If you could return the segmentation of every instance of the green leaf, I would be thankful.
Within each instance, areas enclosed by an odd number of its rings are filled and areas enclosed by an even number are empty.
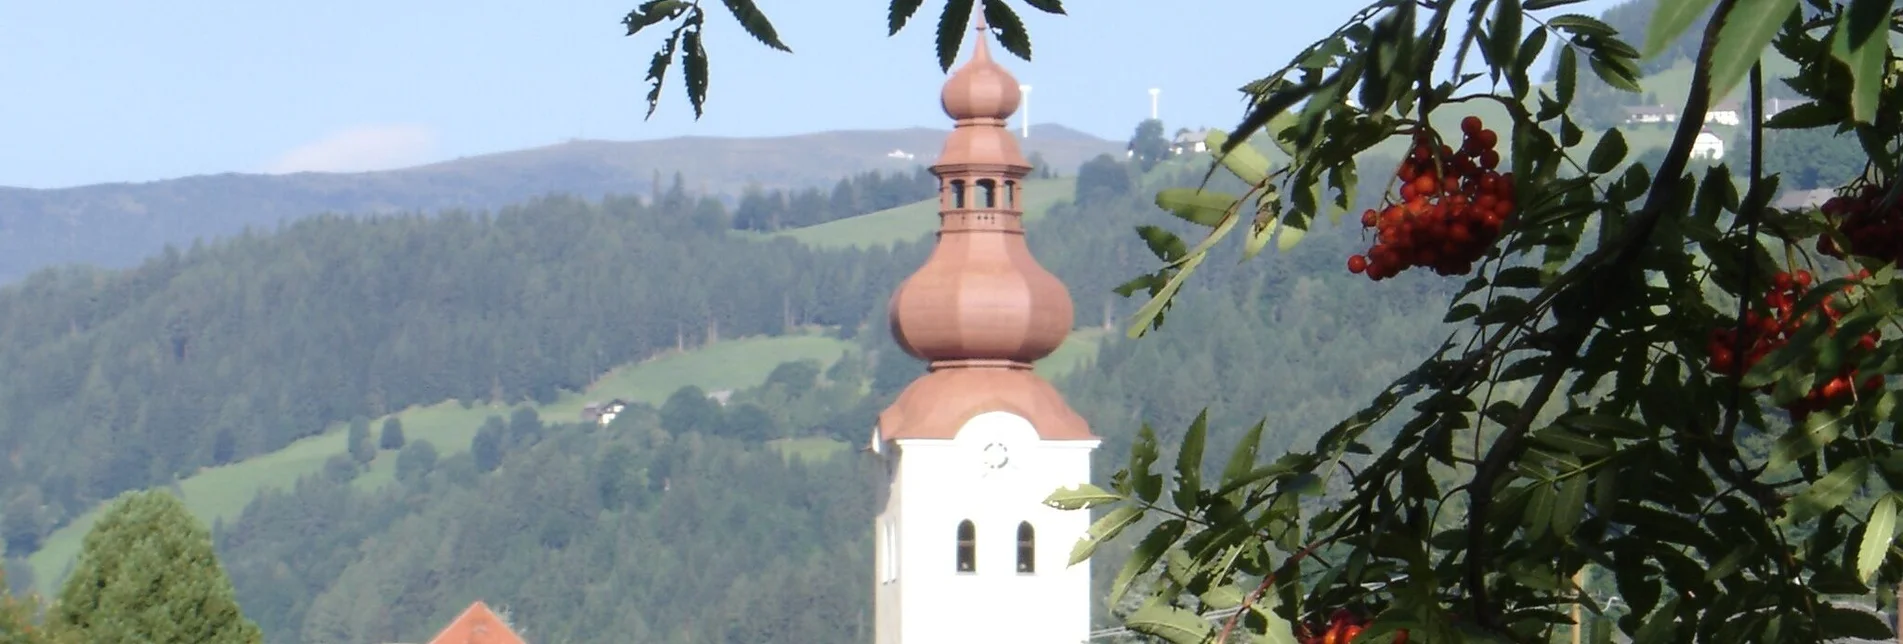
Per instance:
[[[1546,20],[1547,25],[1553,28],[1571,31],[1578,34],[1603,38],[1611,38],[1617,35],[1617,30],[1601,20],[1582,14],[1566,14],[1552,17]],[[1534,8],[1529,1],[1527,8]]]
[[[649,0],[623,18],[623,25],[627,27],[626,36],[634,36],[647,27],[651,26],[669,18],[679,15],[678,11],[685,6],[685,0]]]
[[[1025,0],[1026,4],[1046,13],[1058,15],[1067,15],[1062,5],[1060,0]]]
[[[1889,53],[1889,42],[1887,38],[1872,38],[1868,32],[1860,33],[1853,21],[1861,19],[1850,11],[1842,15],[1831,44],[1831,55],[1849,68],[1851,79],[1850,105],[1852,118],[1859,124],[1871,124],[1875,121],[1879,95],[1884,84]],[[1864,1],[1855,4],[1877,5],[1887,15],[1890,2]]]
[[[775,29],[766,16],[757,8],[752,0],[723,0],[729,11],[747,33],[770,48],[788,53],[792,51],[780,41]]]
[[[1045,505],[1062,510],[1079,510],[1123,500],[1123,496],[1087,483],[1082,483],[1073,488],[1061,488],[1055,491],[1044,501]]]
[[[1620,130],[1616,129],[1608,129],[1595,146],[1589,157],[1587,165],[1588,171],[1597,174],[1603,174],[1611,172],[1623,161],[1628,151],[1628,147]]]
[[[1180,519],[1171,519],[1158,525],[1138,543],[1112,582],[1109,601],[1114,606],[1128,591],[1136,578],[1149,571],[1170,549],[1186,530],[1186,523]],[[1079,561],[1074,559],[1073,565]]]
[[[1158,603],[1153,603],[1138,609],[1123,620],[1126,627],[1133,631],[1162,638],[1173,644],[1202,644],[1214,635],[1214,625],[1196,613],[1185,609]]]
[[[1177,466],[1177,487],[1171,497],[1179,511],[1186,513],[1194,513],[1199,506],[1197,500],[1201,490],[1201,474],[1204,445],[1207,429],[1207,409],[1204,409],[1194,420],[1186,432],[1178,451]]]
[[[1579,3],[1586,0],[1527,0],[1524,4],[1524,10],[1541,10]]]
[[[1186,221],[1208,227],[1214,227],[1221,223],[1240,198],[1225,193],[1206,191],[1199,188],[1186,188],[1178,187],[1163,189],[1156,194],[1155,201],[1157,206]]]
[[[1009,52],[1026,61],[1031,60],[1031,43],[1026,29],[1022,21],[1013,9],[1003,0],[983,0],[983,12],[987,26],[996,33],[1000,44]]]
[[[1576,90],[1577,66],[1577,56],[1572,45],[1561,45],[1558,58],[1555,82],[1556,99],[1563,104],[1571,104]]]
[[[708,61],[699,27],[685,32],[682,45],[684,49],[683,54],[684,74],[689,98],[697,120],[703,115],[708,85]]]
[[[676,29],[660,50],[655,53],[651,60],[646,80],[651,84],[650,90],[646,97],[648,104],[647,118],[651,118],[657,109],[667,70],[671,65],[680,40],[682,36],[682,30]]]
[[[1798,0],[1740,0],[1720,29],[1712,57],[1710,75],[1711,99],[1714,103],[1729,95],[1741,83],[1752,66],[1758,63],[1764,50],[1796,8]]]
[[[1137,227],[1138,234],[1145,241],[1147,246],[1159,259],[1172,264],[1182,259],[1187,253],[1187,246],[1174,234],[1160,227],[1151,225],[1142,225]]]
[[[903,28],[922,5],[923,0],[892,0],[889,9],[888,23],[889,29],[888,36],[895,35]]]
[[[1280,228],[1279,232],[1276,236],[1276,243],[1279,252],[1287,252],[1296,246],[1304,238],[1306,231],[1299,227],[1292,225],[1288,225]]]
[[[1240,141],[1227,152],[1220,153],[1219,159],[1225,168],[1249,185],[1258,185],[1267,179],[1271,168],[1270,160],[1246,141]],[[1222,150],[1228,141],[1228,135],[1220,130],[1212,129],[1205,134],[1205,145],[1212,150]]]
[[[960,50],[965,30],[972,26],[970,21],[974,0],[947,0],[947,4],[941,14],[937,29],[936,44],[937,56],[942,71],[949,71]]]
[[[1676,41],[1697,19],[1705,14],[1715,0],[1675,0],[1658,3],[1647,26],[1643,58],[1653,59]]]
[[[1540,288],[1542,272],[1538,268],[1529,266],[1516,266],[1503,269],[1492,279],[1492,284],[1500,288]]]
[[[1669,599],[1646,619],[1643,625],[1632,639],[1635,644],[1651,644],[1668,642],[1675,629],[1678,618],[1676,614],[1680,598],[1675,596]]]
[[[1253,469],[1267,420],[1263,420],[1256,423],[1237,444],[1233,450],[1223,472],[1222,485],[1228,487],[1245,476]]]
[[[1564,538],[1569,537],[1583,516],[1586,499],[1588,477],[1583,472],[1569,476],[1560,482],[1551,516],[1551,526],[1554,533]]]
[[[1608,434],[1615,438],[1639,439],[1650,436],[1652,432],[1644,425],[1630,418],[1601,414],[1573,414],[1561,418],[1557,422],[1590,435]]]
[[[1832,125],[1845,118],[1846,114],[1839,105],[1814,102],[1800,104],[1783,110],[1765,120],[1765,127],[1773,129],[1807,129]]]
[[[1895,637],[1895,634],[1882,618],[1870,612],[1862,610],[1840,607],[1833,604],[1824,604],[1818,608],[1817,622],[1820,632],[1820,640],[1828,641],[1852,638],[1867,640],[1887,640]]]
[[[1863,483],[1870,468],[1870,461],[1864,457],[1858,457],[1846,462],[1817,480],[1802,492],[1794,496],[1786,503],[1787,513],[1780,521],[1786,524],[1801,524],[1819,516],[1825,512],[1842,506]]]
[[[1866,583],[1871,582],[1884,561],[1891,544],[1894,539],[1899,498],[1894,494],[1889,494],[1881,498],[1875,503],[1867,520],[1862,541],[1859,545],[1857,560],[1857,570],[1860,580]]]
[[[1089,559],[1097,548],[1113,539],[1123,531],[1142,518],[1144,512],[1140,507],[1126,505],[1115,508],[1090,526],[1087,535],[1076,544],[1069,559],[1069,565],[1075,565]]]

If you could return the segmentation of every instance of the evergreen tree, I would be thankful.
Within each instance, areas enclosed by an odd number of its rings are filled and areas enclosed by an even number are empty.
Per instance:
[[[426,440],[419,440],[410,443],[402,448],[398,455],[396,465],[396,476],[400,481],[410,482],[421,479],[434,469],[439,455],[433,444]]]
[[[406,441],[401,422],[396,417],[392,416],[383,423],[379,439],[379,448],[386,450],[398,450],[404,447]]]
[[[351,456],[360,463],[367,463],[375,458],[375,448],[371,440],[368,420],[358,418],[351,423],[347,435],[347,448]]]
[[[491,415],[481,426],[472,440],[471,454],[479,471],[484,472],[492,471],[501,463],[507,432],[507,426],[500,416]]]
[[[110,507],[84,539],[79,558],[48,621],[71,630],[82,640],[96,644],[258,644],[263,640],[259,628],[241,613],[230,581],[215,555],[209,532],[177,498],[160,490],[124,494]]]

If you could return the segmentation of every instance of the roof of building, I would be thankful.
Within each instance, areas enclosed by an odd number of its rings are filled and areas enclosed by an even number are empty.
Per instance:
[[[946,114],[957,122],[931,172],[962,192],[941,202],[938,244],[923,266],[901,283],[890,300],[889,318],[893,339],[906,353],[930,363],[931,372],[912,384],[879,418],[882,438],[952,438],[972,416],[989,411],[1010,411],[1027,419],[1046,440],[1091,439],[1088,427],[1049,384],[1030,371],[1031,364],[1057,350],[1071,330],[1075,311],[1066,285],[1036,262],[1024,240],[1022,181],[1031,170],[1006,122],[1022,99],[1016,80],[988,54],[987,27],[979,20],[972,56],[946,81],[941,97]]]
[[[524,640],[511,629],[509,625],[483,602],[479,600],[474,603],[432,639],[428,644],[527,644]]]

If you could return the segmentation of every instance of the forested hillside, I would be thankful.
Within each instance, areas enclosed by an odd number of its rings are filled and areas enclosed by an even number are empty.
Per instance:
[[[396,482],[368,484],[347,458],[285,493],[268,494],[219,530],[220,548],[247,609],[276,643],[419,639],[474,598],[507,605],[536,641],[604,641],[635,632],[639,641],[760,642],[760,633],[785,633],[788,641],[857,641],[868,618],[862,562],[871,558],[865,531],[873,512],[870,463],[854,451],[787,460],[760,439],[791,434],[862,442],[877,412],[921,367],[895,350],[883,328],[883,296],[922,259],[923,243],[882,251],[819,253],[719,239],[687,221],[670,230],[665,244],[705,243],[705,256],[729,258],[775,248],[772,261],[840,262],[837,274],[868,274],[863,302],[821,297],[851,314],[800,314],[800,322],[867,326],[854,336],[862,348],[829,370],[791,365],[719,408],[697,392],[672,397],[658,409],[639,406],[605,429],[498,416],[477,435],[486,448],[437,459],[435,446],[413,443],[400,450]],[[1174,315],[1170,330],[1139,342],[1111,341],[1091,364],[1059,382],[1108,440],[1098,456],[1104,470],[1122,458],[1140,421],[1178,428],[1210,391],[1222,392],[1216,440],[1226,440],[1268,411],[1278,445],[1315,431],[1432,343],[1437,319],[1407,315],[1449,285],[1426,279],[1383,284],[1387,298],[1360,298],[1370,287],[1339,268],[1356,235],[1328,226],[1267,270],[1221,269]],[[1105,157],[1079,173],[1081,200],[1055,209],[1029,231],[1040,260],[1071,284],[1083,325],[1119,322],[1132,309],[1109,289],[1155,261],[1129,227],[1159,223],[1145,195],[1159,185],[1192,185],[1202,174],[1191,167],[1133,182],[1122,165]],[[524,208],[539,215],[573,208],[572,216],[639,205],[545,201]],[[459,226],[484,228],[477,219],[412,222],[407,234],[423,238]],[[324,223],[366,235],[385,224]],[[563,232],[509,229],[515,236],[565,238]],[[373,309],[355,324],[368,328],[391,314]],[[497,341],[513,335],[501,318],[493,324]],[[693,335],[707,331],[703,320],[681,320]],[[753,295],[777,312],[786,300]],[[612,262],[615,258],[579,251],[587,261]],[[507,214],[485,225],[505,228]],[[1097,565],[1116,565],[1114,551]],[[735,260],[735,271],[759,267]]]
[[[671,181],[687,176],[689,194],[717,196],[731,207],[748,185],[770,190],[833,189],[840,178],[870,172],[909,175],[937,153],[947,131],[925,127],[899,130],[827,132],[786,137],[752,138],[681,137],[650,141],[574,141],[538,148],[492,154],[397,170],[364,173],[222,174],[137,183],[119,183],[44,190],[0,186],[0,284],[13,282],[40,268],[81,263],[116,268],[133,266],[165,248],[237,235],[246,230],[262,231],[321,212],[355,214],[499,208],[551,193],[592,200],[615,195],[664,193]],[[1041,125],[1025,143],[1026,154],[1039,154],[1057,168],[1073,168],[1092,156],[1119,150],[1122,145],[1057,125]],[[888,156],[896,150],[913,156]]]

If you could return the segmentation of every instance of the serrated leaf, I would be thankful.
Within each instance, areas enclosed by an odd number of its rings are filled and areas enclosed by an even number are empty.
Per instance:
[[[1894,638],[1896,635],[1880,616],[1864,610],[1852,609],[1826,603],[1817,609],[1817,622],[1821,638],[1825,641],[1853,638],[1879,641]]]
[[[1241,141],[1224,153],[1219,153],[1219,160],[1225,168],[1249,185],[1258,185],[1268,178],[1271,167],[1270,160],[1246,141]],[[1228,135],[1220,130],[1212,129],[1205,134],[1205,146],[1211,150],[1222,150],[1228,142]]]
[[[651,118],[657,109],[667,70],[671,66],[682,32],[678,28],[655,54],[651,60],[646,80],[652,85],[646,97],[648,104],[647,118]]]
[[[1058,15],[1067,15],[1060,0],[1025,0],[1026,4],[1046,13]]]
[[[1223,487],[1228,487],[1245,476],[1253,469],[1267,420],[1257,422],[1238,442],[1235,448],[1231,451],[1230,458],[1223,471],[1222,480]]]
[[[708,85],[708,61],[699,27],[686,32],[683,37],[683,73],[686,83],[688,96],[697,120],[703,115]]]
[[[1031,60],[1031,42],[1024,24],[1014,10],[1003,0],[983,0],[983,12],[987,25],[997,36],[1000,44],[1009,52],[1026,61]]]
[[[939,63],[942,71],[949,71],[960,50],[965,30],[969,27],[974,0],[948,0],[940,16],[935,43]]]
[[[774,27],[766,16],[757,7],[752,0],[723,0],[729,11],[747,33],[770,48],[788,53],[793,51],[781,42]]]
[[[1835,124],[1846,116],[1839,106],[1833,104],[1829,105],[1818,102],[1809,102],[1786,108],[1765,121],[1765,127],[1773,129],[1808,129]]]
[[[1186,523],[1180,519],[1171,519],[1158,525],[1137,544],[1113,580],[1110,589],[1109,603],[1114,606],[1127,593],[1134,581],[1152,568],[1170,549],[1186,530]]]
[[[1874,123],[1880,92],[1885,82],[1886,69],[1889,58],[1889,42],[1887,38],[1872,38],[1870,32],[1856,28],[1852,21],[1859,19],[1851,12],[1846,12],[1841,18],[1831,43],[1831,55],[1848,67],[1851,76],[1850,111],[1852,118],[1859,124]],[[1880,9],[1887,14],[1890,3],[1864,0],[1854,4],[1881,5]]]
[[[1616,64],[1604,57],[1597,55],[1588,56],[1589,66],[1596,76],[1610,86],[1631,93],[1640,93],[1644,90],[1637,82],[1636,71],[1622,64]]]
[[[1651,20],[1647,25],[1643,57],[1648,60],[1654,58],[1677,40],[1699,17],[1703,16],[1715,0],[1676,0],[1668,2],[1660,2],[1654,10]]]
[[[1867,520],[1862,540],[1858,547],[1857,568],[1859,579],[1865,583],[1871,582],[1884,561],[1894,539],[1898,507],[1898,496],[1891,494],[1881,498],[1875,503]]]
[[[1068,565],[1075,565],[1089,559],[1101,545],[1108,542],[1142,518],[1144,512],[1140,507],[1127,505],[1115,508],[1092,524],[1089,528],[1087,535],[1074,546]]]
[[[1524,4],[1524,10],[1541,10],[1579,3],[1586,0],[1527,0]]]
[[[1225,193],[1206,191],[1199,188],[1186,188],[1178,187],[1163,189],[1156,194],[1155,201],[1157,206],[1186,221],[1208,227],[1214,227],[1221,223],[1240,198]]]
[[[1050,494],[1044,502],[1045,505],[1062,510],[1079,510],[1123,500],[1123,496],[1087,483],[1082,483],[1073,488],[1061,488]]]
[[[1126,627],[1133,631],[1162,638],[1173,644],[1202,644],[1214,634],[1214,626],[1200,615],[1188,610],[1164,604],[1149,604],[1133,612],[1123,620]]]
[[[1493,278],[1492,285],[1502,288],[1540,288],[1542,279],[1542,273],[1539,268],[1528,266],[1516,266],[1503,269]]]
[[[889,31],[888,36],[895,35],[903,28],[922,5],[923,0],[892,0],[889,9],[888,21]]]
[[[1171,498],[1180,512],[1194,513],[1198,507],[1197,499],[1201,491],[1201,475],[1203,451],[1207,428],[1207,409],[1203,409],[1187,429],[1178,450],[1176,473],[1177,487]]]
[[[1279,252],[1286,252],[1294,248],[1305,237],[1306,231],[1299,227],[1291,225],[1282,226],[1276,236],[1276,243]]]
[[[1786,504],[1787,511],[1781,522],[1788,524],[1801,524],[1817,517],[1829,510],[1841,507],[1864,481],[1870,467],[1870,461],[1864,457],[1857,457],[1842,464],[1814,482],[1802,492],[1792,497]]]
[[[1616,29],[1596,18],[1581,14],[1564,14],[1547,19],[1547,25],[1554,28],[1567,30],[1575,33],[1603,38],[1611,38],[1617,34]],[[1527,8],[1532,8],[1530,1]]]
[[[1563,104],[1570,105],[1575,95],[1577,72],[1577,56],[1574,51],[1574,47],[1563,44],[1560,48],[1555,81],[1556,100]]]
[[[1797,6],[1798,0],[1741,0],[1720,28],[1718,39],[1712,54],[1710,74],[1711,99],[1714,103],[1729,95],[1743,80],[1752,66],[1758,63],[1765,49]]]
[[[644,29],[675,15],[675,12],[683,6],[685,0],[649,0],[623,18],[623,25],[627,27],[626,36],[634,36]]]
[[[1617,129],[1608,129],[1595,146],[1588,159],[1587,167],[1588,171],[1598,174],[1608,173],[1617,168],[1624,159],[1628,151],[1627,144],[1621,131]]]

